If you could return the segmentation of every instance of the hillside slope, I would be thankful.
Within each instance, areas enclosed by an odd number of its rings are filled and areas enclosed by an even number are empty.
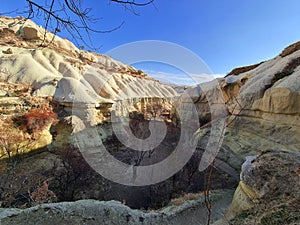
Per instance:
[[[0,64],[1,78],[7,81],[33,85],[36,96],[52,96],[62,104],[69,104],[72,102],[79,102],[83,101],[90,104],[109,103],[119,99],[125,99],[137,97],[172,97],[176,95],[174,89],[169,86],[162,84],[148,76],[141,71],[129,66],[123,64],[107,56],[81,50],[77,48],[69,41],[56,36],[53,39],[53,34],[48,31],[44,37],[46,31],[31,21],[20,17],[16,18],[1,17],[0,30]],[[42,43],[46,47],[40,47]]]

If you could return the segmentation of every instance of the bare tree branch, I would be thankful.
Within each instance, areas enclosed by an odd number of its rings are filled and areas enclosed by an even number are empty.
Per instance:
[[[92,25],[99,19],[90,15],[92,8],[83,7],[83,0],[45,0],[44,4],[35,0],[24,0],[27,4],[27,10],[23,12],[12,11],[12,13],[26,14],[27,19],[39,18],[43,18],[45,22],[44,25],[45,30],[44,39],[40,45],[44,47],[50,44],[46,42],[47,30],[49,30],[55,35],[62,30],[64,30],[70,34],[75,44],[79,46],[79,42],[80,42],[92,49],[98,49],[93,46],[93,42],[91,36],[92,33],[109,33],[121,28],[124,23],[124,21],[119,24],[111,29],[106,30],[102,30],[94,29]],[[154,0],[142,0],[138,1],[109,0],[111,2],[119,4],[127,8],[136,15],[138,15],[135,11],[134,7],[139,7],[146,6],[150,4],[153,4]]]
[[[137,3],[137,2],[133,0],[134,1],[130,1],[114,0],[110,0],[113,2],[124,4],[132,5],[137,6],[145,6],[153,3],[154,1],[155,0],[150,0],[146,2],[142,3]]]

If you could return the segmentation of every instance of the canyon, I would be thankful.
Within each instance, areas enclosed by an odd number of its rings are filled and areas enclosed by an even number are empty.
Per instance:
[[[236,68],[223,78],[189,88],[185,91],[192,101],[195,111],[184,106],[183,95],[176,92],[175,88],[157,81],[141,71],[117,61],[107,56],[78,49],[69,41],[53,35],[32,22],[21,17],[16,18],[0,17],[0,74],[1,148],[12,150],[11,155],[1,151],[0,172],[0,214],[1,224],[19,224],[24,221],[29,224],[43,223],[82,224],[206,224],[207,216],[203,184],[209,169],[199,170],[203,159],[214,163],[211,179],[212,224],[298,224],[300,219],[296,211],[299,207],[300,161],[299,155],[300,143],[300,42],[290,45],[274,58],[251,66]],[[185,165],[164,181],[145,186],[128,186],[114,182],[102,176],[90,166],[82,151],[90,146],[96,146],[99,140],[112,156],[125,164],[137,167],[158,163],[172,154],[179,142],[185,122],[180,115],[192,118],[194,111],[197,115],[197,121],[189,121],[198,128],[191,130],[197,140],[193,154]],[[124,118],[134,136],[144,141],[151,136],[151,120],[158,125],[166,124],[166,134],[161,143],[153,150],[138,152],[123,144],[119,139],[114,128],[113,116]],[[215,153],[209,150],[216,146],[212,139],[216,133],[220,136],[215,140],[221,144]],[[97,140],[88,138],[90,130],[97,134]],[[13,144],[6,142],[11,137],[15,137],[10,140]],[[41,113],[47,114],[46,119]]]

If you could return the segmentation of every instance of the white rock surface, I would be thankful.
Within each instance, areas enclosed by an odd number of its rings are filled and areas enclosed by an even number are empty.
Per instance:
[[[141,76],[133,67],[125,65],[107,56],[97,54],[77,49],[70,41],[56,36],[54,40],[48,48],[37,48],[38,44],[44,40],[45,30],[29,20],[25,21],[22,17],[15,18],[1,17],[0,29],[8,29],[16,35],[22,37],[24,42],[31,46],[35,46],[36,48],[15,46],[9,46],[12,50],[13,54],[4,54],[7,49],[7,44],[0,45],[0,67],[12,74],[9,80],[11,82],[23,83],[33,85],[35,89],[35,94],[39,96],[53,96],[62,103],[78,102],[82,102],[95,105],[101,103],[111,103],[117,100],[124,99],[148,97],[173,97],[177,94],[175,90],[169,86],[160,83],[145,75]],[[53,34],[47,31],[45,40],[48,44],[52,38]]]
[[[281,124],[293,125],[300,126],[300,58],[300,49],[284,57],[278,56],[260,64],[255,68],[246,72],[241,73],[237,75],[231,75],[219,80],[218,86],[221,88],[224,101],[226,105],[228,112],[235,115],[259,118],[264,120]],[[205,85],[212,91],[205,92],[209,95],[216,88],[216,84],[211,85]],[[277,75],[284,71],[292,73],[282,77]],[[195,90],[193,99],[197,99],[199,91]],[[295,68],[287,69],[293,63]]]

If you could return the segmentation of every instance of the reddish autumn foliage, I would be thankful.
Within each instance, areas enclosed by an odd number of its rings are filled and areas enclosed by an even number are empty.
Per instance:
[[[58,118],[56,113],[50,110],[44,109],[33,109],[24,115],[23,120],[24,118],[24,124],[29,132],[41,131],[42,130],[48,126],[50,124],[56,121],[57,121]]]

